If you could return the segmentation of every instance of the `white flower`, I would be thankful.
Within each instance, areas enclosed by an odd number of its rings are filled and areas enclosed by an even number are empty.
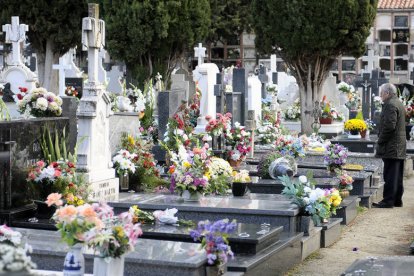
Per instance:
[[[303,175],[302,175],[300,176],[299,177],[299,181],[304,184],[307,183],[307,177]]]
[[[234,124],[235,128],[239,128],[240,127],[240,123],[239,122],[235,122]]]
[[[308,205],[310,203],[310,199],[308,197],[304,197],[303,200],[306,205]]]
[[[231,156],[231,159],[235,161],[239,160],[241,157],[241,153],[237,150],[233,151],[233,152]]]
[[[42,111],[46,111],[48,106],[48,102],[47,99],[46,99],[42,97],[43,98],[38,98],[36,101],[36,108],[42,110]]]
[[[55,111],[59,110],[59,107],[57,103],[55,102],[50,102],[48,107],[51,111]]]
[[[304,192],[307,194],[309,194],[312,190],[310,187],[306,186],[304,188]]]

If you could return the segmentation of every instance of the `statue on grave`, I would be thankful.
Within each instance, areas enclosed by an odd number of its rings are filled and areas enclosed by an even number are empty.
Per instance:
[[[322,113],[322,107],[321,109],[322,104],[317,101],[315,101],[314,108],[312,112],[312,115],[314,119],[314,121],[311,126],[313,130],[316,134],[318,134],[320,127],[321,129],[321,123],[320,125],[319,118],[321,117]]]
[[[11,87],[10,83],[6,83],[2,91],[3,92],[3,96],[2,98],[4,102],[15,102],[14,97],[12,96],[16,95],[11,91],[10,87]]]

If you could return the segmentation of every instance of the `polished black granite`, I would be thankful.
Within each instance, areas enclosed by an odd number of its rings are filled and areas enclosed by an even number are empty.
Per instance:
[[[414,269],[414,256],[390,256],[388,257],[368,257],[365,259],[358,259],[351,264],[341,275],[344,276],[353,276],[362,275],[371,276],[383,275],[404,276],[413,275]]]
[[[284,186],[281,181],[280,179],[255,179],[251,181],[253,182],[248,184],[248,186],[249,190],[253,193],[270,194],[280,194],[284,188]],[[327,178],[315,178],[316,183],[316,187],[323,188],[330,188],[337,187],[339,184],[339,179],[337,178],[329,178],[325,177]]]
[[[278,241],[280,233],[284,230],[282,226],[276,227],[265,225],[248,224],[238,223],[235,233],[230,234],[228,238],[233,252],[244,254],[255,254],[270,245]],[[194,242],[189,233],[192,228],[185,226],[179,226],[160,224],[142,224],[143,235],[142,238],[162,240],[180,241],[187,242]]]
[[[343,199],[341,203],[341,208],[336,209],[336,215],[332,215],[333,218],[342,218],[342,220],[341,224],[346,225],[347,225],[353,221],[356,217],[358,213],[357,207],[359,206],[359,203],[361,199],[357,196],[350,196],[348,197]]]

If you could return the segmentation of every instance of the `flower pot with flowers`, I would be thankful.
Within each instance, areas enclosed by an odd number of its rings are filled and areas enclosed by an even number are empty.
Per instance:
[[[169,173],[171,174],[171,178],[170,191],[177,191],[184,200],[191,201],[198,201],[200,196],[204,193],[208,191],[209,187],[210,173],[209,167],[211,163],[211,150],[206,142],[203,147],[194,147],[193,150],[186,150],[183,145],[180,145],[178,153],[170,152],[172,164],[169,169]]]
[[[298,99],[296,100],[295,100],[294,104],[287,107],[287,109],[283,111],[283,116],[285,120],[292,121],[296,121],[300,120],[301,116],[300,100]]]
[[[339,144],[329,144],[327,145],[326,146],[326,151],[324,155],[324,163],[327,167],[328,171],[333,172],[337,169],[342,170],[342,166],[346,164],[346,162],[348,154],[348,149],[345,147]]]
[[[212,117],[208,115],[205,117],[208,123],[207,124],[205,128],[206,133],[212,136],[212,145],[213,149],[222,149],[223,147],[223,141],[222,134],[226,132],[231,126],[231,120],[232,116],[231,113],[222,114],[217,112],[216,117],[217,118],[212,118]]]
[[[134,161],[138,156],[138,155],[134,153],[130,153],[128,150],[122,149],[113,157],[112,161],[114,168],[115,168],[119,178],[120,189],[121,191],[125,191],[129,190],[129,176],[130,174],[134,174],[136,170],[136,164],[135,166]]]
[[[17,94],[18,101],[17,102],[18,110],[21,114],[25,114],[27,116],[31,115],[35,117],[52,117],[61,116],[62,112],[62,99],[58,96],[51,92],[49,92],[43,87],[33,89],[31,92],[27,92],[27,88],[19,88],[21,92]]]
[[[331,107],[330,103],[326,101],[326,96],[324,96],[322,101],[321,104],[322,112],[320,118],[319,117],[320,124],[332,124],[333,118],[333,116],[331,112]]]
[[[348,84],[344,82],[342,82],[338,84],[338,89],[345,97],[345,106],[350,110],[357,110],[359,105],[361,101],[360,97],[358,93],[355,89],[354,86]]]
[[[345,171],[342,171],[339,176],[340,179],[339,190],[341,197],[344,198],[348,197],[350,195],[350,191],[353,189],[353,185],[352,185],[354,180],[353,180],[352,176],[348,175]]]
[[[197,228],[190,231],[190,236],[196,241],[201,241],[201,248],[205,250],[207,255],[207,260],[206,275],[213,276],[224,275],[226,271],[225,265],[226,266],[229,257],[233,259],[234,255],[229,245],[228,236],[236,230],[237,224],[235,221],[229,222],[228,218],[214,222],[207,221],[200,221]]]
[[[79,100],[81,96],[76,88],[77,87],[71,86],[66,86],[65,91],[65,95],[71,97],[77,97]]]
[[[225,160],[221,158],[216,157],[212,157],[211,162],[209,168],[210,177],[208,189],[208,194],[219,195],[223,195],[227,194],[228,189],[230,188],[231,178],[233,174],[233,170],[229,163]]]
[[[303,147],[302,140],[299,138],[289,135],[282,135],[277,138],[277,139],[274,147],[275,151],[280,153],[281,156],[289,155],[293,157],[293,158],[297,158],[305,156],[304,148]]]
[[[300,176],[299,179],[292,179],[287,176],[278,177],[284,186],[282,193],[292,199],[292,203],[296,204],[300,210],[301,218],[299,222],[298,228],[306,234],[304,235],[309,235],[309,230],[312,225],[306,224],[301,222],[309,222],[308,218],[311,218],[315,226],[321,225],[325,221],[333,214],[336,214],[336,210],[340,204],[342,200],[339,194],[339,191],[335,189],[327,189],[315,188],[313,184],[308,179],[306,176]]]
[[[240,172],[234,171],[233,170],[232,181],[232,190],[233,196],[244,196],[247,190],[248,184],[249,182],[250,184],[250,179],[249,172],[246,170],[240,170]]]
[[[365,124],[364,120],[358,119],[351,119],[347,121],[346,120],[344,127],[346,131],[347,129],[350,133],[350,135],[348,135],[348,138],[353,139],[360,139],[361,137],[360,132],[367,129],[366,122]]]
[[[361,137],[363,138],[367,137],[368,139],[369,137],[370,132],[374,129],[376,125],[372,120],[368,119],[367,120],[366,118],[365,123],[367,127],[365,133],[364,137],[363,134],[363,132],[361,132]]]
[[[225,139],[225,155],[231,166],[236,168],[240,166],[241,162],[245,160],[247,155],[251,150],[251,145],[250,147],[251,140],[251,136],[249,131],[245,131],[244,127],[240,126],[240,123],[236,122],[233,128],[227,130],[224,135]]]

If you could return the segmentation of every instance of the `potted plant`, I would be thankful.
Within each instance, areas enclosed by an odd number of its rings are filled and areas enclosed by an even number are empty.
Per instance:
[[[234,171],[233,170],[232,181],[232,190],[233,196],[244,196],[247,190],[248,183],[250,182],[250,178],[249,173],[247,170],[240,170],[240,172]]]
[[[364,130],[366,130],[367,127],[365,122],[363,121],[365,120],[357,119],[351,119],[347,121],[346,120],[344,127],[344,128],[350,132],[350,136],[349,134],[348,138],[354,138],[358,139],[361,138],[360,132]]]
[[[340,177],[339,191],[342,198],[345,198],[349,196],[350,192],[353,188],[352,183],[353,185],[353,178],[345,172],[344,171],[340,174],[339,179]]]
[[[292,121],[296,121],[300,120],[301,116],[300,102],[298,98],[297,100],[295,100],[294,104],[287,107],[287,109],[283,111],[283,116],[285,120]]]
[[[326,100],[326,96],[325,95],[321,103],[322,107],[322,113],[319,119],[321,125],[322,124],[332,124],[333,116],[332,116],[330,103],[325,101]]]
[[[327,167],[328,171],[333,172],[337,169],[342,169],[342,166],[346,164],[346,160],[348,155],[348,149],[345,147],[339,144],[329,144],[327,145],[326,146],[326,151],[324,155],[324,163]]]
[[[229,222],[228,218],[214,222],[206,221],[199,221],[197,229],[190,230],[190,234],[194,241],[201,241],[201,248],[205,250],[207,255],[207,264],[206,271],[207,269],[206,275],[213,276],[223,275],[226,271],[225,265],[228,261],[228,257],[234,258],[234,256],[228,241],[228,235],[236,230],[237,225],[235,221]]]
[[[210,177],[208,188],[208,193],[215,195],[225,195],[230,187],[229,183],[231,182],[230,180],[233,174],[233,169],[227,161],[221,158],[216,157],[212,157],[211,162],[209,167]]]
[[[114,156],[112,160],[114,168],[115,168],[117,173],[120,180],[120,191],[124,191],[129,189],[129,174],[131,174],[135,173],[136,169],[136,167],[133,161],[134,159],[138,157],[138,155],[134,153],[130,153],[128,150],[122,149],[118,151],[117,155]]]
[[[240,126],[240,123],[236,122],[233,128],[227,130],[224,135],[225,139],[225,155],[227,159],[232,167],[239,167],[242,161],[246,159],[247,153],[251,151],[251,145],[250,147],[251,140],[250,133],[243,128],[245,127]]]

